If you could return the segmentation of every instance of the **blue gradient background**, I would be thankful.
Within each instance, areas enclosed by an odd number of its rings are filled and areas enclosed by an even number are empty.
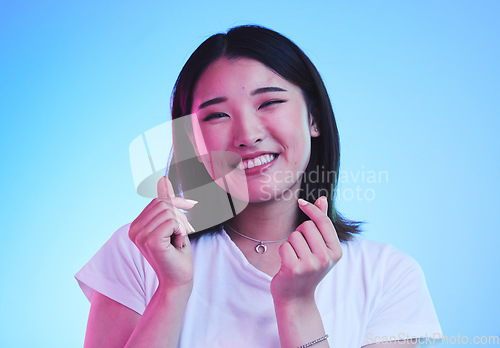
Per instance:
[[[1,191],[2,267],[0,341],[1,347],[82,347],[89,305],[73,276],[118,227],[133,220],[150,201],[135,194],[128,155],[129,142],[141,133],[169,119],[170,93],[177,75],[188,56],[207,36],[235,25],[253,23],[272,27],[293,39],[308,54],[321,72],[332,98],[341,135],[342,169],[350,174],[387,171],[389,180],[373,183],[351,180],[343,183],[340,190],[359,189],[373,199],[339,199],[339,207],[346,216],[367,221],[364,237],[392,244],[414,257],[423,267],[444,333],[448,336],[500,335],[499,227],[497,222],[499,203],[498,161],[500,116],[499,89],[500,34],[498,1],[358,1],[354,2],[290,1],[256,1],[247,2],[213,2],[63,1],[0,1],[0,39]]]

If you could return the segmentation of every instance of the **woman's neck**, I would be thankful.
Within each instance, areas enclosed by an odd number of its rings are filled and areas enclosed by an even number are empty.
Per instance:
[[[298,221],[297,217],[300,211],[296,200],[293,197],[283,198],[275,199],[266,202],[258,203],[249,203],[245,209],[232,219],[227,222],[230,226],[245,236],[264,241],[278,240],[287,238],[295,229],[298,225]]]

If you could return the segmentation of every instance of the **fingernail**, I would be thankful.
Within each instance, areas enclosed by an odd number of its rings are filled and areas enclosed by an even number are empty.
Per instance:
[[[304,206],[308,204],[308,202],[300,198],[298,200],[298,204],[302,206]]]
[[[193,205],[197,204],[199,202],[194,200],[188,199],[186,199],[187,202]]]

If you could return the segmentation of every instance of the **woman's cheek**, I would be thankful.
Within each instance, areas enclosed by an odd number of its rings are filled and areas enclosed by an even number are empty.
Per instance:
[[[219,134],[219,136],[217,136],[216,132],[215,132],[211,130],[205,130],[203,133],[203,139],[205,143],[206,147],[208,151],[213,151],[220,150],[222,149],[221,144],[223,141],[223,135],[224,133]]]

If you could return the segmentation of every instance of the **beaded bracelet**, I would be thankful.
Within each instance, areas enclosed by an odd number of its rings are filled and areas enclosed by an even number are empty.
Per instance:
[[[328,339],[329,335],[327,333],[326,335],[320,338],[314,340],[310,342],[299,347],[297,348],[306,348],[311,346],[315,344],[325,340]]]

